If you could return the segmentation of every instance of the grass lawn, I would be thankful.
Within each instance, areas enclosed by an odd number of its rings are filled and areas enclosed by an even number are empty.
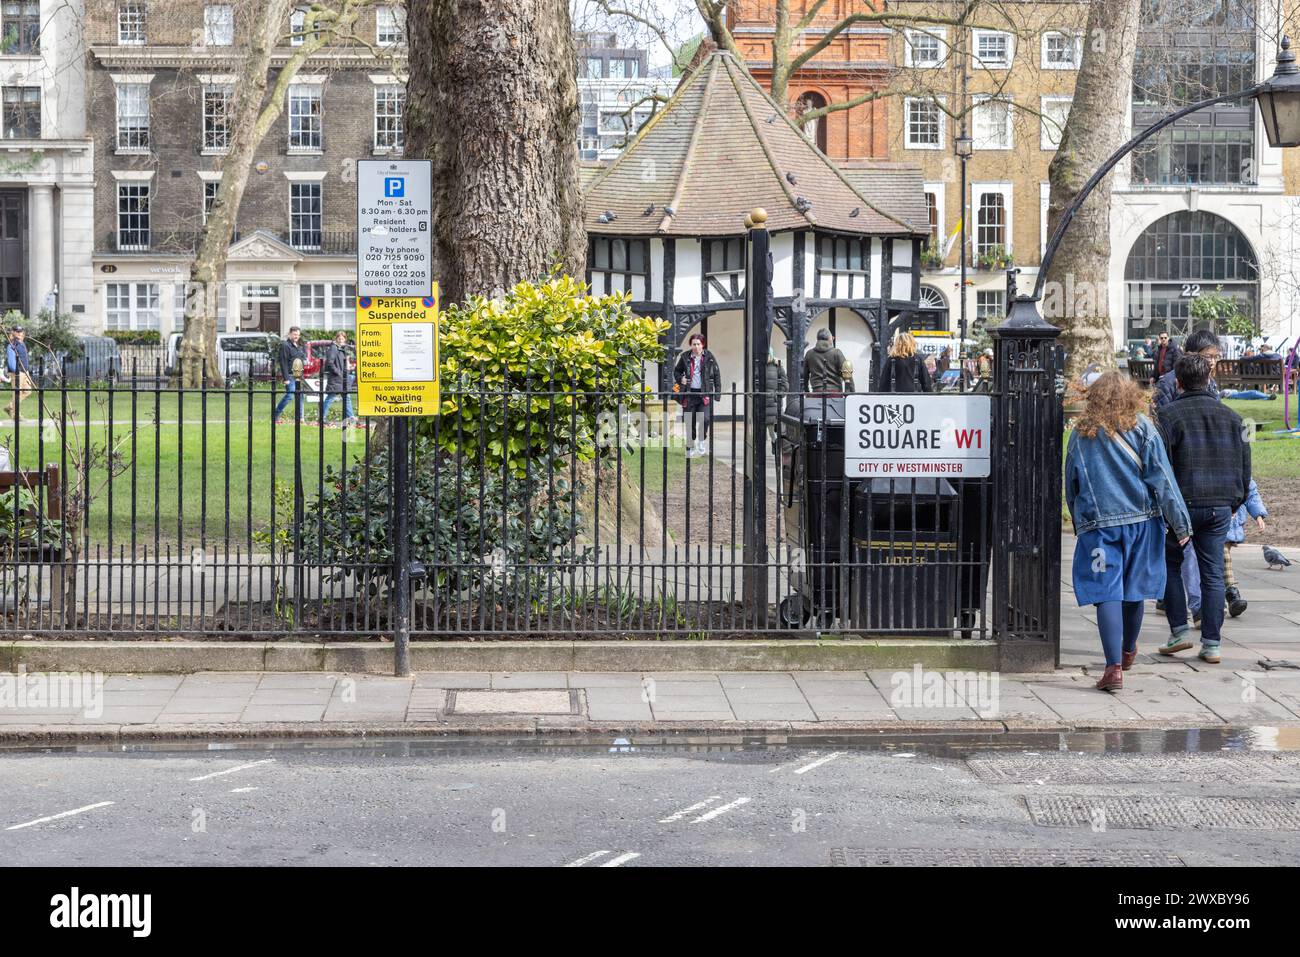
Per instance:
[[[1256,479],[1300,478],[1300,433],[1277,435],[1277,431],[1283,428],[1282,418],[1283,404],[1281,399],[1252,401],[1244,400],[1225,400],[1225,404],[1236,411],[1248,424],[1252,422],[1256,424],[1255,439],[1252,450],[1252,470]],[[1293,400],[1291,412],[1293,426],[1296,418],[1296,405]]]
[[[102,457],[92,469],[90,527],[91,542],[115,549],[122,545],[160,543],[188,547],[225,541],[246,545],[251,532],[270,524],[275,481],[293,485],[296,464],[301,470],[305,497],[315,499],[324,464],[338,469],[357,460],[364,451],[365,429],[322,429],[315,425],[319,406],[308,402],[297,454],[291,406],[286,425],[273,426],[270,413],[280,394],[212,391],[205,394],[114,393],[100,392],[91,392],[88,410],[85,392],[68,393],[69,438],[114,450],[116,463],[111,480]],[[43,425],[35,421],[36,395],[24,403],[22,426],[0,425],[0,440],[23,469],[36,469],[52,464],[63,466],[62,438],[57,424],[63,417],[56,393],[47,396],[46,406],[53,418]],[[336,402],[330,416],[337,420],[342,404]]]

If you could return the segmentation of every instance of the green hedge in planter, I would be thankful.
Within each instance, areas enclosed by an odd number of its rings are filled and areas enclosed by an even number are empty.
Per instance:
[[[103,334],[120,345],[160,345],[162,340],[159,330],[106,330]]]

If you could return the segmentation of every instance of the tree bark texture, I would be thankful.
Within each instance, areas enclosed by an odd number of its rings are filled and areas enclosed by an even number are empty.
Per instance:
[[[1090,176],[1126,141],[1126,121],[1131,83],[1126,79],[1132,76],[1139,22],[1141,0],[1091,0],[1084,42],[1084,52],[1069,114],[1058,150],[1050,165],[1049,235]],[[1046,277],[1043,316],[1063,329],[1062,340],[1068,353],[1067,374],[1074,378],[1093,362],[1109,368],[1115,365],[1113,324],[1109,309],[1110,218],[1113,172],[1098,185],[1069,225]]]
[[[410,0],[408,11],[410,50],[406,115],[406,157],[432,159],[434,267],[443,302],[456,302],[545,276],[553,267],[581,276],[585,263],[586,241],[577,171],[578,92],[568,0]]]

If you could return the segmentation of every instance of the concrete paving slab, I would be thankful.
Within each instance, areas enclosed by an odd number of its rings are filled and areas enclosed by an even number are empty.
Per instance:
[[[654,717],[656,721],[726,721],[735,720],[735,715],[729,710],[699,711],[673,710],[664,710],[654,706]]]
[[[749,700],[738,700],[732,699],[732,712],[737,719],[746,720],[809,721],[817,720],[817,716],[805,702],[784,701],[780,702]]]
[[[339,677],[333,674],[291,673],[289,674],[267,674],[262,677],[258,685],[258,690],[318,690],[323,689],[327,691],[333,688]]]
[[[571,700],[568,690],[503,690],[488,691],[468,690],[457,691],[451,709],[453,714],[571,714]]]
[[[490,674],[491,688],[496,689],[565,689],[569,687],[567,674],[562,672],[537,672],[509,673],[495,672]]]
[[[473,688],[486,689],[491,687],[491,679],[489,673],[431,672],[419,672],[414,674],[414,687],[419,688],[435,688],[440,689]]]
[[[74,719],[74,723],[83,724],[151,724],[156,722],[162,710],[162,707],[144,706],[128,706],[124,707],[106,707],[96,716],[82,716]]]
[[[324,704],[331,699],[332,687],[320,687],[318,688],[284,688],[258,689],[250,696],[250,704],[254,705],[281,704]]]
[[[157,691],[174,691],[180,686],[184,679],[185,675],[154,675],[133,674],[129,675],[107,675],[104,682],[104,688],[106,692],[129,691],[134,692]]]
[[[256,722],[313,722],[322,720],[325,709],[324,705],[294,704],[284,704],[271,706],[247,707],[240,717],[240,721],[245,723]]]
[[[593,720],[638,720],[651,721],[655,718],[650,704],[642,699],[639,687],[632,689],[601,687],[589,687],[585,689],[588,716]]]
[[[568,675],[568,680],[570,688],[611,688],[634,687],[639,689],[644,681],[641,672],[592,673],[575,672]]]
[[[176,696],[163,709],[163,717],[184,714],[209,713],[241,713],[248,704],[249,696],[229,697],[201,696]]]

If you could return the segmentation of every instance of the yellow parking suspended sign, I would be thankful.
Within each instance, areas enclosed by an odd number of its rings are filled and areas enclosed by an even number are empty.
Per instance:
[[[437,414],[439,404],[438,287],[434,282],[431,297],[358,297],[356,301],[357,367],[360,416],[421,416]]]

